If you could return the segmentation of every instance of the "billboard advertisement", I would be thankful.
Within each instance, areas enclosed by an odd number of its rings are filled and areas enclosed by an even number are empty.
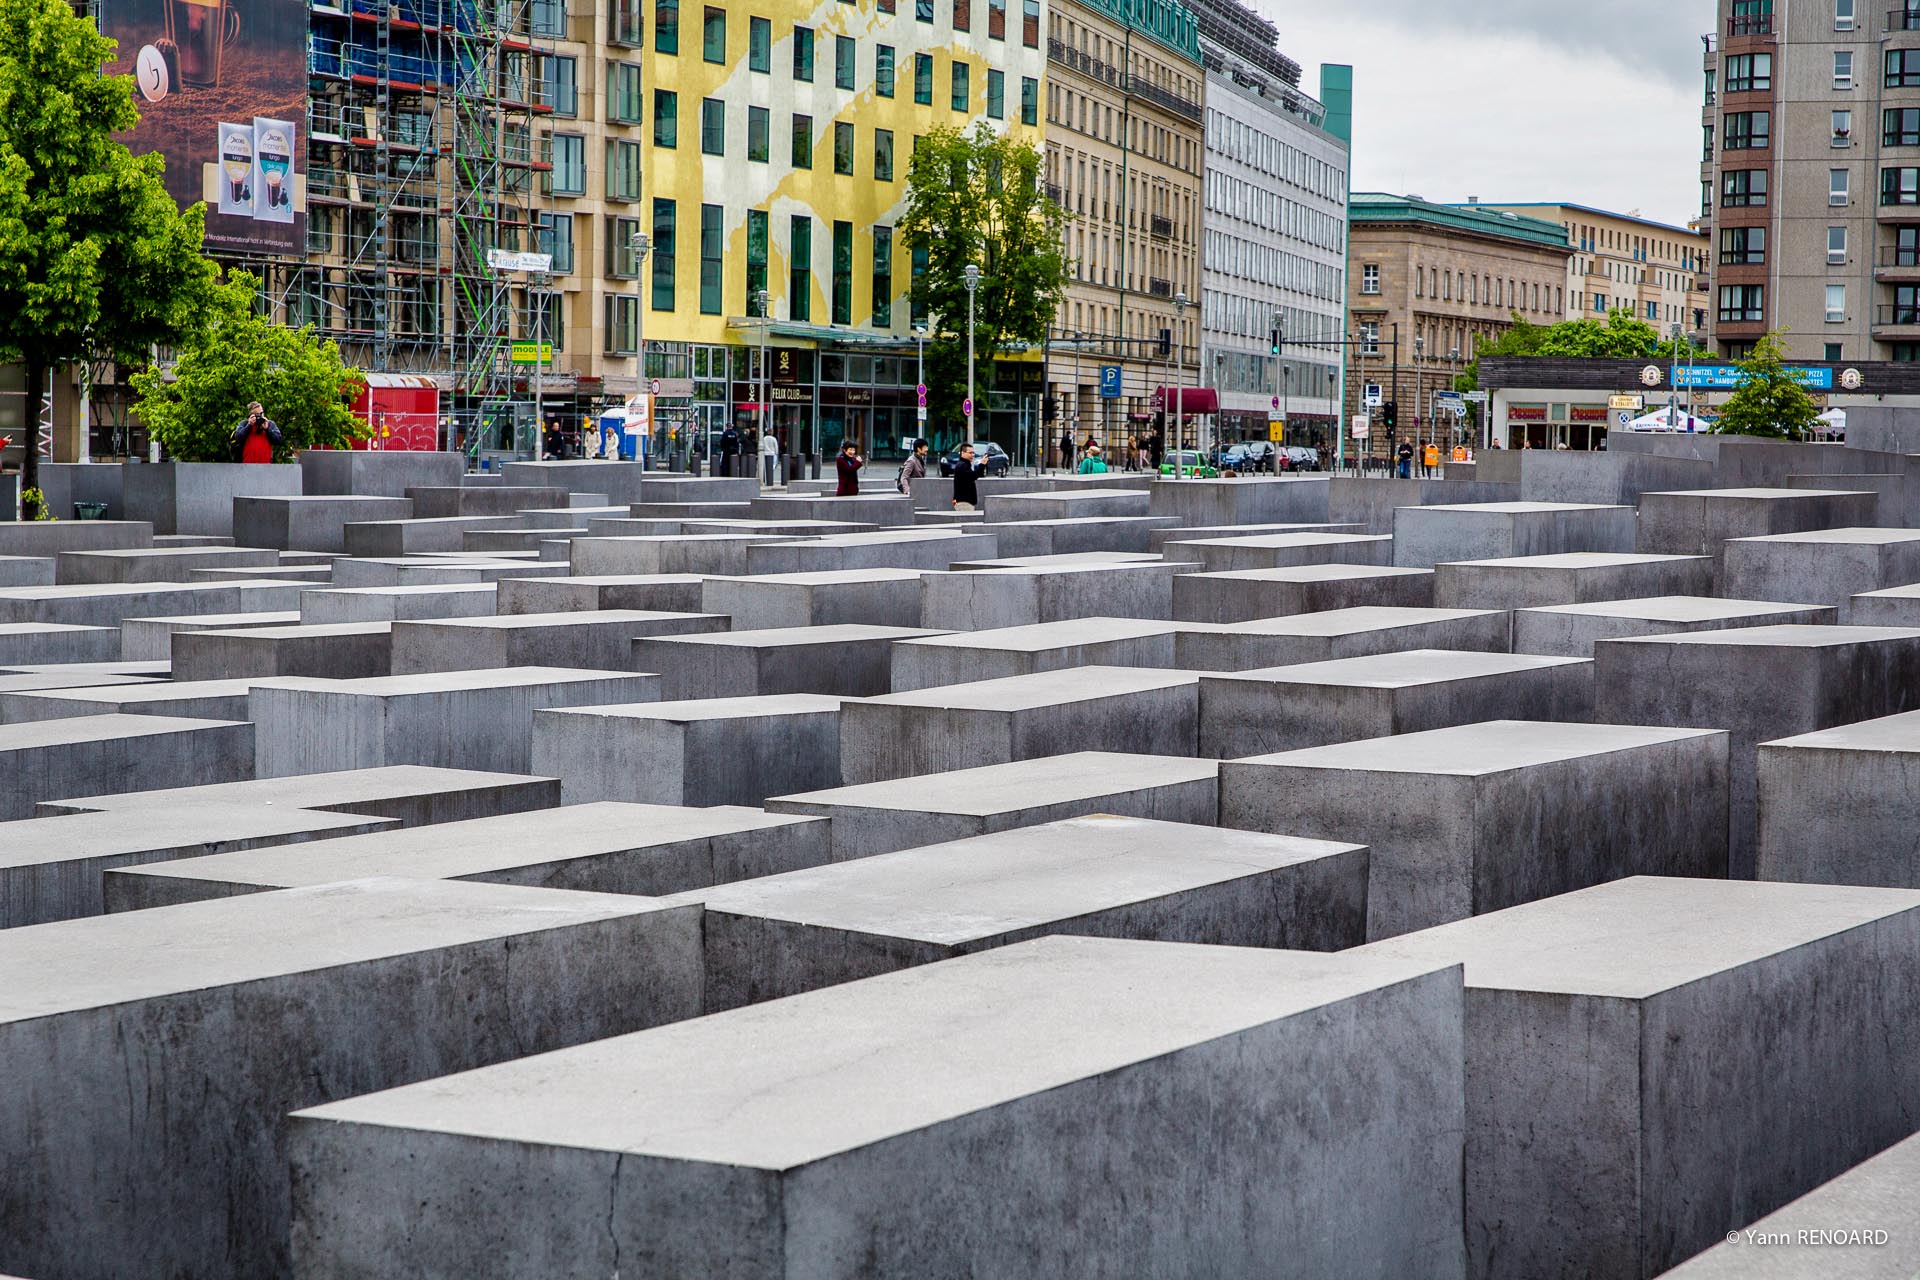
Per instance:
[[[166,157],[166,186],[182,207],[203,199],[207,206],[205,244],[210,251],[245,254],[298,254],[302,247],[306,203],[303,136],[307,90],[305,44],[308,16],[304,0],[103,0],[100,19],[103,33],[118,41],[117,58],[107,71],[134,76],[141,122],[124,140],[137,155],[156,151]]]

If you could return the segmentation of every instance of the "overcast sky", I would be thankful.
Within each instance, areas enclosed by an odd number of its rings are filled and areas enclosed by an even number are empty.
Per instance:
[[[1680,223],[1699,212],[1701,36],[1714,26],[1713,0],[1611,0],[1581,7],[1558,0],[1372,0],[1366,6],[1317,0],[1249,0],[1279,28],[1280,49],[1305,67],[1303,88],[1316,92],[1321,62],[1348,62],[1355,66],[1354,187],[1452,201],[1478,196],[1487,202],[1568,201]]]

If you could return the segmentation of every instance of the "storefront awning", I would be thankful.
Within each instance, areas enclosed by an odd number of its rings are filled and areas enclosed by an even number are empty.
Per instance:
[[[1180,388],[1162,387],[1155,390],[1153,397],[1156,405],[1171,410],[1175,409],[1184,416],[1200,414],[1215,414],[1219,412],[1219,402],[1217,393],[1213,388],[1197,387]]]

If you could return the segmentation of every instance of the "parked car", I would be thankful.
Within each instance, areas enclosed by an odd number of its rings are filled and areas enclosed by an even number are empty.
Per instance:
[[[1205,459],[1198,451],[1181,450],[1165,453],[1160,470],[1161,476],[1174,476],[1177,468],[1179,474],[1209,478],[1218,478],[1219,470]]]
[[[986,466],[985,474],[994,477],[1006,476],[1012,464],[1010,457],[1000,445],[990,441],[982,441],[975,444],[975,461]],[[957,447],[939,460],[939,471],[942,476],[952,476],[958,464],[959,454]]]
[[[1301,446],[1290,446],[1285,449],[1289,469],[1296,471],[1318,471],[1322,469],[1319,452],[1316,448]]]

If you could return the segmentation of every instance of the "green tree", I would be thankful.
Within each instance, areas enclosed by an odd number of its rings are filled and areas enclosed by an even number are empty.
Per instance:
[[[38,489],[38,447],[35,420],[52,370],[83,359],[102,357],[141,362],[153,344],[171,344],[191,329],[213,279],[214,267],[201,256],[203,208],[181,212],[163,187],[160,155],[134,156],[112,136],[137,124],[132,77],[100,74],[117,47],[64,0],[0,0],[0,358],[23,365],[30,419],[21,488]]]
[[[1528,323],[1517,312],[1513,314],[1513,327],[1495,339],[1477,344],[1475,359],[1456,381],[1456,389],[1470,390],[1478,388],[1479,360],[1489,356],[1538,356],[1568,358],[1659,360],[1695,358],[1707,354],[1685,337],[1663,339],[1653,325],[1635,318],[1629,308],[1612,309],[1605,322],[1589,318],[1541,326]]]
[[[368,425],[352,416],[348,405],[365,383],[360,372],[344,364],[334,341],[317,339],[310,326],[296,329],[274,323],[254,309],[259,286],[255,276],[236,271],[215,288],[203,324],[179,346],[177,362],[169,372],[149,368],[131,378],[138,397],[134,409],[169,456],[182,461],[232,461],[231,435],[251,401],[259,400],[284,434],[275,460],[284,460],[297,450],[315,447],[344,447],[371,434]]]
[[[1815,428],[1820,410],[1807,390],[1787,369],[1777,332],[1769,332],[1758,339],[1750,356],[1735,363],[1741,374],[1737,387],[1722,406],[1718,420],[1709,429],[1715,433],[1793,439],[1800,440]]]
[[[971,134],[940,128],[918,140],[908,167],[906,209],[898,225],[908,245],[925,253],[926,267],[912,282],[911,298],[917,314],[931,315],[926,367],[931,422],[960,422],[966,387],[968,300],[963,271],[971,263],[982,272],[974,302],[975,389],[982,406],[993,383],[995,358],[1012,346],[1041,347],[1069,276],[1063,247],[1064,210],[1043,190],[1041,153],[1035,146],[998,134],[983,121]]]

